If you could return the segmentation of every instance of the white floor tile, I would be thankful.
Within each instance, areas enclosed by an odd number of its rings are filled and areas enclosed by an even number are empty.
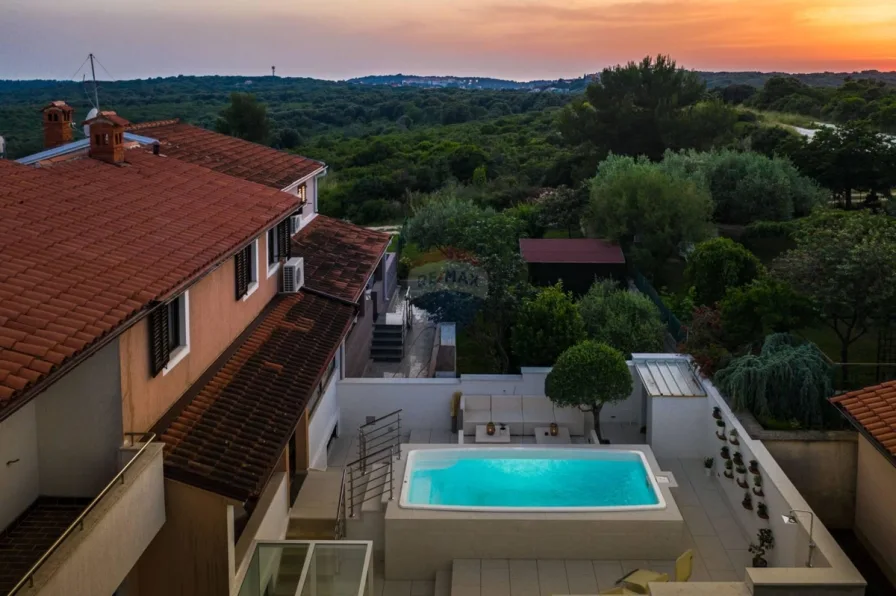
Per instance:
[[[596,579],[594,573],[592,562],[588,560],[566,560],[565,564],[570,594],[593,594],[598,591]]]
[[[538,560],[537,563],[539,586],[541,596],[565,595],[570,593],[565,564],[563,560]]]
[[[509,560],[509,570],[511,590],[511,596],[540,596],[540,591],[538,577],[537,560]]]
[[[483,559],[481,562],[481,590],[483,595],[492,596],[510,596],[511,592],[510,575],[508,560],[500,559],[489,560]]]
[[[681,505],[679,509],[692,536],[716,536],[716,529],[704,511],[702,507],[697,507]]]
[[[734,570],[733,566],[719,538],[715,536],[693,536],[703,562],[708,570]]]
[[[434,596],[434,581],[413,581],[411,587],[411,596]]]
[[[744,580],[734,570],[710,570],[709,573],[712,581],[721,582],[738,582]]]
[[[599,590],[603,591],[611,588],[615,586],[617,580],[621,578],[624,574],[621,562],[612,560],[593,560],[592,564]]]

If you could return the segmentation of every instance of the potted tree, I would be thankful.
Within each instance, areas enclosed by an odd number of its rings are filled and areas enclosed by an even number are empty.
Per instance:
[[[728,446],[727,445],[722,447],[720,451],[720,455],[722,459],[728,460],[730,459],[730,455]]]
[[[735,476],[733,476],[732,467],[733,467],[732,463],[730,459],[726,459],[725,464],[725,469],[724,476],[730,479],[731,479]]]
[[[713,407],[712,414],[713,418],[717,420],[721,420],[722,419],[720,407]]]
[[[754,459],[749,460],[749,465],[748,469],[750,473],[755,475],[759,475],[758,461]]]
[[[733,445],[739,445],[738,437],[736,429],[732,429],[729,433],[729,442]]]
[[[732,456],[732,460],[736,466],[743,466],[743,462],[742,455],[739,451],[735,451]]]
[[[458,391],[452,394],[451,409],[451,426],[453,434],[457,434],[459,426],[458,425],[458,418],[459,414],[460,402],[462,396],[462,392]]]
[[[745,489],[749,488],[746,478],[746,468],[742,465],[738,465],[734,468],[737,475],[737,479],[736,481],[739,487]]]
[[[592,413],[595,431],[601,444],[610,443],[602,438],[600,426],[600,411],[605,404],[621,402],[631,394],[633,383],[631,373],[621,352],[607,345],[591,340],[586,340],[567,349],[559,356],[545,381],[545,393],[553,403],[562,406],[577,406],[581,409]]]
[[[765,503],[761,501],[757,503],[757,515],[760,519],[768,520],[769,518],[767,507]]]
[[[744,496],[742,502],[742,506],[747,510],[752,510],[753,508],[752,501],[752,497],[749,491],[745,491]]]
[[[767,552],[774,548],[775,542],[771,529],[763,528],[758,531],[758,544],[751,543],[749,547],[749,551],[753,556],[753,567],[768,567],[768,562],[764,557]]]
[[[705,474],[707,477],[711,476],[712,469],[714,461],[714,457],[704,457],[704,466]]]

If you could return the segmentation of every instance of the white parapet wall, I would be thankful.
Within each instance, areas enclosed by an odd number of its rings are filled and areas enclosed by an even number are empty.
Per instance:
[[[347,378],[337,382],[337,401],[339,409],[340,432],[354,432],[366,422],[368,416],[378,417],[402,409],[402,427],[408,429],[451,430],[451,398],[456,391],[466,395],[520,395],[535,396],[544,395],[544,382],[551,368],[532,368],[524,367],[519,375],[462,375],[458,378]],[[601,414],[601,421],[611,423],[644,424],[642,412],[643,400],[640,380],[629,362],[633,377],[633,390],[628,398],[618,403],[605,406]],[[590,425],[590,414],[586,419]]]

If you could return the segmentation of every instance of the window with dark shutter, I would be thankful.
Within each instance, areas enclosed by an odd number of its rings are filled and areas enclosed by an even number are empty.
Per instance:
[[[250,281],[250,266],[252,254],[252,245],[249,245],[235,255],[235,291],[237,301],[247,294]]]
[[[276,239],[278,244],[278,258],[287,259],[291,258],[291,238],[289,228],[290,223],[288,218],[277,225]]]
[[[157,376],[164,368],[168,363],[170,355],[170,348],[169,339],[170,335],[169,326],[169,307],[166,305],[154,309],[150,314],[148,319],[149,329],[149,334],[150,370],[153,377]]]

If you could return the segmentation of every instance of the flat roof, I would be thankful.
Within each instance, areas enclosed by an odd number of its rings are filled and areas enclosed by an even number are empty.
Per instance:
[[[601,264],[625,264],[625,257],[619,245],[603,239],[582,238],[584,239],[520,239],[519,244],[522,257],[527,263],[578,263]]]
[[[643,360],[635,362],[635,367],[650,397],[704,397],[706,393],[700,381],[687,361],[677,360]]]

